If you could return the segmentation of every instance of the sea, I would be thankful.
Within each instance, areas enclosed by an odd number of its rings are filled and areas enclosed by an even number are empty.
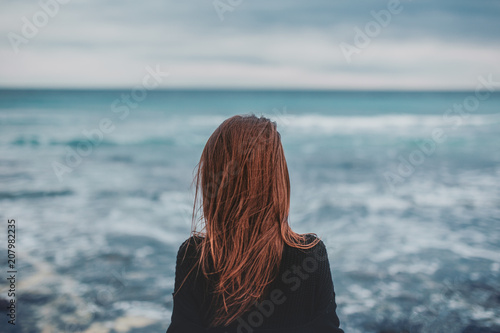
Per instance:
[[[27,90],[5,89],[0,91],[0,287],[0,332],[24,332],[149,333],[166,331],[171,319],[176,255],[179,247],[190,234],[194,194],[193,176],[205,142],[222,121],[236,114],[254,114],[276,120],[286,155],[291,181],[290,225],[298,233],[316,233],[326,245],[336,294],[337,312],[345,333],[500,333],[500,93],[488,90],[455,92],[250,90],[60,90]],[[15,242],[7,233],[14,228]],[[15,325],[9,322],[14,311]]]

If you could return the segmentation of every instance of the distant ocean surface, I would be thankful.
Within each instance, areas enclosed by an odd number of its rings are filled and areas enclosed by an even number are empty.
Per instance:
[[[342,326],[347,333],[417,332],[442,333],[500,332],[500,94],[496,93],[479,102],[473,92],[438,93],[434,92],[197,91],[150,91],[147,96],[129,97],[130,91],[0,90],[0,234],[2,273],[0,307],[7,306],[7,242],[7,219],[16,219],[17,291],[17,323],[14,329],[2,314],[0,332],[142,332],[165,332],[170,322],[176,253],[181,243],[189,236],[193,199],[192,176],[207,138],[223,120],[235,114],[265,115],[276,121],[281,134],[290,173],[292,193],[290,223],[297,232],[316,232],[327,245]]]

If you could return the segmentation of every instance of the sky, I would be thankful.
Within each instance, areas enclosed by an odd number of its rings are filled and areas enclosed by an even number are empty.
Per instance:
[[[358,1],[336,0],[190,0],[111,1],[47,0],[34,1],[20,0],[0,0],[0,88],[129,88],[140,84],[151,68],[166,74],[159,81],[159,88],[344,89],[377,90],[471,90],[478,85],[478,77],[492,75],[494,81],[500,81],[500,0],[391,0],[387,1],[373,0]]]

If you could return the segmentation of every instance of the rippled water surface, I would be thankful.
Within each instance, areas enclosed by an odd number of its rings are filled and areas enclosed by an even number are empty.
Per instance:
[[[278,123],[290,171],[292,194],[290,222],[296,231],[318,233],[328,248],[341,322],[346,332],[465,332],[500,332],[500,95],[492,95],[473,111],[460,114],[446,111],[465,100],[469,93],[239,92],[200,92],[192,91],[154,92],[134,107],[113,108],[113,104],[125,91],[0,91],[0,207],[2,247],[6,249],[7,218],[17,220],[17,324],[14,331],[4,317],[0,322],[0,332],[161,332],[167,329],[171,316],[175,258],[179,246],[189,235],[193,198],[192,177],[202,149],[211,132],[230,115],[251,112],[268,116]],[[7,304],[7,286],[2,278],[1,308]],[[7,257],[1,255],[2,275],[7,271]],[[103,120],[108,133],[95,134]]]

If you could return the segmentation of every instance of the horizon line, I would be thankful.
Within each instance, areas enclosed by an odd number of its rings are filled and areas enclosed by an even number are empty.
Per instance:
[[[349,92],[372,93],[380,92],[381,93],[467,93],[474,92],[476,89],[393,89],[389,88],[377,89],[369,89],[363,88],[359,89],[345,88],[314,88],[278,87],[191,87],[163,87],[147,91],[149,92],[224,92]],[[0,91],[39,91],[82,92],[87,92],[124,91],[131,90],[134,88],[126,87],[14,87],[0,86]],[[493,94],[498,94],[500,91],[494,91]]]

